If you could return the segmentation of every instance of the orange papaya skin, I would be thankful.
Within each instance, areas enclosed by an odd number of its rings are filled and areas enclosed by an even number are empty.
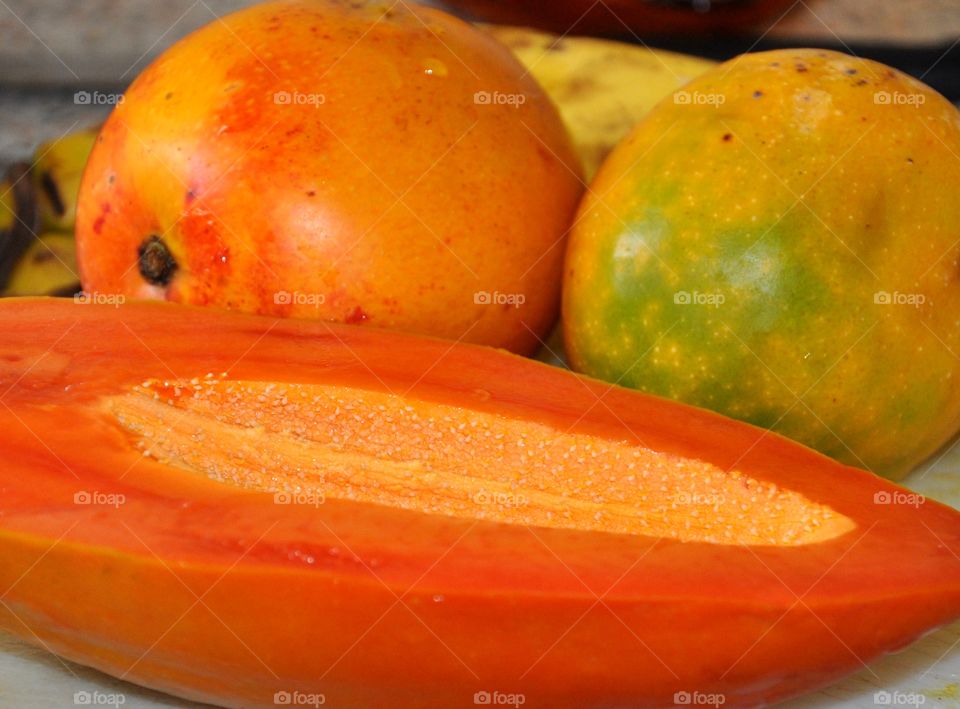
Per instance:
[[[269,318],[158,302],[100,306],[47,299],[10,299],[0,303],[0,393],[0,593],[0,627],[67,658],[188,699],[232,706],[273,706],[277,692],[315,694],[337,708],[471,706],[475,692],[521,693],[526,707],[672,706],[676,691],[723,695],[725,706],[758,706],[825,685],[960,615],[960,514],[932,501],[905,504],[907,492],[869,473],[849,468],[771,433],[694,408],[611,386],[492,349],[352,326]],[[147,455],[101,402],[119,401],[150,378],[203,382],[210,373],[217,381],[331,387],[372,398],[391,393],[412,407],[451,406],[451,427],[473,415],[511,429],[593,437],[596,449],[621,445],[678,462],[663,480],[680,479],[681,467],[713,466],[803,497],[850,524],[816,543],[768,544],[721,543],[594,529],[585,521],[571,527],[511,523],[509,509],[484,520],[470,513],[436,514],[328,495],[322,504],[277,504],[274,494],[221,481]],[[759,498],[744,524],[731,523],[735,540],[773,513]],[[720,489],[733,496],[742,483],[719,481]],[[462,446],[465,464],[481,449]],[[207,439],[197,445],[212,451],[219,441]],[[582,475],[599,481],[586,461]]]

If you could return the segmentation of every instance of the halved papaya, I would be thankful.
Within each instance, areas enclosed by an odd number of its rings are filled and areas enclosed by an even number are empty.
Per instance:
[[[0,626],[63,656],[181,697],[229,705],[318,704],[340,707],[451,707],[485,703],[567,708],[670,705],[679,700],[754,707],[822,686],[960,615],[960,514],[867,473],[851,469],[768,432],[683,405],[618,388],[494,350],[349,326],[262,318],[163,303],[93,304],[41,299],[0,302]]]

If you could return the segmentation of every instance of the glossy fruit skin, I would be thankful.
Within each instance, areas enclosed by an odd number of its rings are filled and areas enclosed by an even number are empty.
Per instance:
[[[955,434],[960,422],[960,347],[957,225],[960,221],[960,203],[952,197],[960,187],[960,115],[951,104],[923,84],[877,63],[818,50],[786,50],[746,55],[716,68],[657,106],[603,166],[581,208],[568,247],[564,297],[565,344],[573,367],[594,376],[701,406],[771,429],[844,461],[894,478],[905,474]]]
[[[137,78],[103,127],[82,182],[77,233],[82,282],[87,290],[225,307],[264,314],[368,324],[531,352],[558,313],[564,237],[582,189],[578,162],[557,112],[544,93],[507,49],[475,28],[437,10],[412,5],[304,0],[263,4],[213,22],[168,50]],[[168,284],[147,282],[138,269],[138,249],[151,234],[162,238],[178,265]],[[504,300],[519,293],[521,307]]]
[[[931,500],[919,505],[877,503],[877,495],[905,495],[905,491],[873,475],[844,466],[778,436],[711,413],[577,376],[569,372],[483,347],[315,321],[274,319],[166,303],[80,304],[54,299],[11,299],[0,302],[0,384],[6,393],[0,419],[0,584],[7,590],[0,608],[0,626],[66,657],[185,698],[231,706],[273,706],[276,691],[325,694],[327,706],[439,709],[470,704],[475,691],[521,692],[528,706],[592,709],[620,706],[670,706],[677,691],[725,694],[725,707],[765,705],[830,682],[960,614],[960,514]],[[236,380],[328,383],[443,403],[609,438],[720,466],[793,490],[850,518],[856,526],[830,541],[796,547],[695,543],[643,536],[538,528],[419,513],[333,498],[320,505],[276,505],[271,494],[245,491],[145,456],[97,403],[150,377],[225,375]],[[116,506],[76,503],[77,491],[124,497]]]

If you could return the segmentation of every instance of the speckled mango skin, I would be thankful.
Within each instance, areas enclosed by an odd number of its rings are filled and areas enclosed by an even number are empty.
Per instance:
[[[256,5],[212,22],[164,52],[134,81],[103,127],[83,178],[77,221],[78,259],[85,290],[227,308],[268,315],[355,323],[490,345],[530,354],[548,333],[559,313],[564,239],[582,192],[579,163],[561,119],[548,97],[506,47],[471,25],[438,10],[407,3],[292,0]],[[170,283],[147,282],[138,269],[138,247],[151,235],[161,236],[178,264]]]
[[[594,376],[707,408],[777,431],[842,461],[894,478],[902,477],[958,431],[960,411],[960,113],[926,85],[878,63],[820,50],[780,50],[743,56],[715,68],[657,106],[605,162],[583,202],[568,244],[563,301],[566,351],[573,368]]]

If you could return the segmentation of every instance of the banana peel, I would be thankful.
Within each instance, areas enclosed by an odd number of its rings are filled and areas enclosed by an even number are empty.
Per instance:
[[[39,223],[39,215],[30,174],[30,165],[20,162],[10,166],[4,177],[3,218],[6,228],[0,230],[0,288],[7,283],[12,272],[21,258],[35,238]]]
[[[16,218],[16,200],[14,195],[12,182],[8,179],[4,179],[0,181],[0,232],[7,232],[12,228]]]
[[[73,233],[80,182],[85,165],[99,130],[95,127],[75,132],[41,145],[35,150],[32,166],[22,162],[12,166],[0,186],[0,296],[71,295],[80,289]]]
[[[654,105],[716,64],[710,60],[623,42],[583,37],[563,37],[522,27],[487,25],[485,29],[510,49],[544,88],[557,106],[574,142],[583,164],[587,181],[592,177],[605,157],[613,148]]]
[[[72,232],[74,227],[77,201],[83,171],[99,131],[98,126],[65,135],[57,140],[42,144],[36,149],[33,160],[32,178],[36,192],[41,224],[44,230]]]
[[[75,240],[72,234],[50,232],[40,234],[15,264],[2,296],[48,295],[72,295],[80,290],[80,286],[76,258]]]

